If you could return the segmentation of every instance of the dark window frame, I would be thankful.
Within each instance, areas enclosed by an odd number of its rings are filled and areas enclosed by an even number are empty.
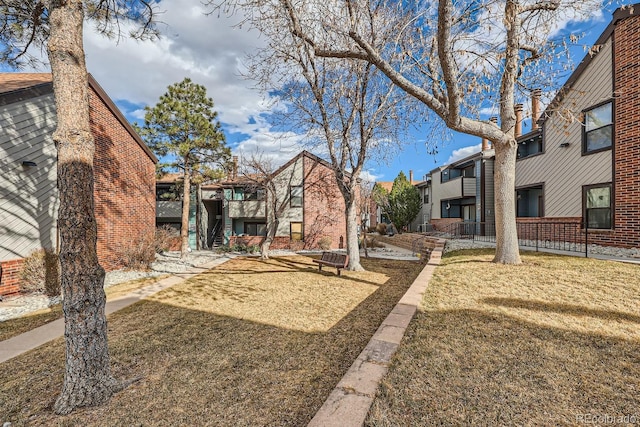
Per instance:
[[[583,118],[582,127],[582,156],[589,155],[613,149],[615,134],[615,125],[614,121],[615,113],[615,104],[612,99],[608,100],[587,108],[582,111]],[[591,111],[608,104],[611,104],[611,120],[609,124],[591,130],[587,132],[586,128],[587,124],[587,114]],[[611,144],[608,146],[592,150],[588,150],[587,143],[587,137],[589,133],[606,128],[607,127],[611,127]]]
[[[301,186],[290,186],[289,189],[289,201],[290,207],[303,207],[304,201],[304,191],[303,186],[299,185]],[[294,190],[295,189],[300,189],[300,195],[298,196],[294,196],[293,192]],[[299,204],[294,204],[294,198],[300,200]]]
[[[607,183],[602,183],[582,186],[582,200],[583,222],[583,227],[592,230],[614,230],[614,200],[613,185],[611,181]],[[587,194],[589,190],[596,188],[609,188],[609,208],[587,208]],[[590,227],[588,221],[588,211],[595,210],[605,210],[609,209],[609,227]]]
[[[254,221],[250,221],[248,222],[244,222],[243,227],[243,231],[245,235],[252,236],[266,236],[266,223],[264,222]],[[259,234],[257,233],[257,229],[259,225],[263,225],[265,228],[265,234]],[[248,227],[246,226],[255,226],[256,228],[256,234],[252,234],[248,232]]]
[[[290,232],[289,237],[290,235],[290,240],[304,241],[304,223],[302,222],[297,221],[294,221],[290,222]],[[295,232],[295,234],[299,234],[300,235],[299,239],[294,238],[293,224],[300,224],[300,227],[301,231],[299,232]]]

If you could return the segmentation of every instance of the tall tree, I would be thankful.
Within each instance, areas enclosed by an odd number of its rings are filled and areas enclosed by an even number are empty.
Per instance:
[[[225,143],[225,138],[215,112],[213,100],[207,96],[205,87],[185,78],[183,81],[169,86],[167,92],[161,96],[159,102],[153,107],[145,106],[145,123],[139,130],[142,137],[150,148],[159,156],[165,158],[169,155],[169,160],[161,163],[161,168],[180,169],[184,174],[183,186],[181,236],[181,258],[185,258],[189,248],[189,217],[191,186],[192,179],[207,174],[212,177],[221,176],[230,159],[230,150]]]
[[[112,376],[110,368],[105,311],[104,271],[98,262],[96,247],[97,232],[94,208],[94,196],[93,161],[95,146],[90,128],[88,82],[83,43],[83,25],[86,17],[97,23],[97,31],[109,36],[118,35],[122,21],[130,21],[139,25],[139,30],[130,35],[138,38],[153,37],[157,35],[153,25],[154,11],[150,4],[143,1],[51,0],[45,1],[3,0],[0,4],[0,60],[12,66],[37,63],[37,59],[30,54],[30,47],[46,47],[52,74],[57,117],[57,126],[53,139],[58,150],[57,165],[59,198],[58,227],[60,235],[60,268],[65,324],[65,372],[62,392],[54,404],[54,411],[59,414],[69,413],[78,407],[104,404],[123,384]]]
[[[409,182],[402,170],[394,180],[392,189],[388,197],[388,210],[387,214],[392,223],[396,226],[397,230],[400,232],[415,219],[421,208],[421,200],[419,190]]]
[[[399,102],[407,96],[386,82],[383,75],[371,64],[355,60],[346,61],[320,57],[311,49],[292,35],[294,23],[288,23],[280,10],[275,10],[273,15],[265,15],[253,22],[267,37],[269,46],[250,59],[249,76],[257,80],[266,91],[275,91],[289,108],[281,116],[282,122],[300,132],[306,133],[307,141],[326,152],[345,203],[347,253],[349,257],[348,270],[361,270],[358,240],[358,208],[357,203],[360,175],[367,161],[375,155],[387,156],[399,140],[398,135],[407,127],[402,124],[413,110],[398,108]],[[281,24],[291,31],[282,31]]]
[[[515,100],[537,87],[558,87],[555,59],[566,54],[567,44],[553,39],[558,29],[573,19],[585,19],[601,7],[601,0],[556,0],[532,2],[521,0],[452,1],[342,0],[329,1],[313,0],[225,0],[224,5],[245,7],[251,10],[246,19],[261,30],[261,20],[280,19],[279,23],[271,22],[272,27],[289,34],[298,44],[306,47],[317,57],[362,61],[373,65],[388,77],[390,82],[427,107],[451,129],[491,140],[495,148],[495,209],[497,242],[494,262],[514,264],[520,263],[515,217],[515,165],[517,145],[514,132],[516,121]],[[488,107],[498,108],[500,120],[499,125],[481,118],[480,110]]]

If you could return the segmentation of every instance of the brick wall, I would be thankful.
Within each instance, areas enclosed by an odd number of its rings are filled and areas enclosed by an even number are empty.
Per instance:
[[[640,87],[637,80],[640,75],[640,16],[632,15],[617,24],[614,34],[615,107],[614,185],[615,202],[614,217],[614,232],[597,234],[597,240],[607,245],[629,247],[640,247],[640,126],[638,126],[638,118],[640,114]]]
[[[451,224],[462,222],[463,222],[462,219],[458,218],[441,218],[439,219],[433,219],[432,218],[431,223],[435,231],[447,231],[447,227]]]
[[[344,199],[337,185],[333,172],[330,168],[311,157],[305,156],[303,168],[304,178],[304,200],[303,204],[304,232],[304,249],[314,249],[318,247],[318,242],[323,238],[330,238],[331,249],[339,249],[341,240],[346,248],[346,224]]]
[[[24,259],[15,259],[1,262],[2,269],[2,273],[0,285],[0,295],[8,295],[18,293],[20,290],[20,273]]]
[[[90,95],[90,108],[91,128],[95,138],[96,149],[94,163],[95,189],[95,212],[97,220],[98,234],[97,250],[100,264],[108,271],[122,267],[122,254],[131,243],[144,238],[151,238],[155,229],[155,164],[108,107],[92,89]]]

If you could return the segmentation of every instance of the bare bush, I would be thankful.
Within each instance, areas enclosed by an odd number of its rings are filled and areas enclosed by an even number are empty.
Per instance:
[[[121,262],[125,269],[136,270],[148,270],[155,259],[156,253],[156,243],[155,236],[149,233],[146,233],[122,246],[119,252]]]
[[[36,292],[42,292],[49,296],[57,296],[61,294],[59,263],[58,256],[52,249],[40,249],[33,252],[24,259],[24,263],[20,274],[21,282],[21,289],[25,292],[29,293]]]
[[[318,240],[317,244],[320,249],[325,250],[330,250],[332,241],[331,237],[327,236],[323,236]]]
[[[156,253],[163,253],[172,250],[180,250],[180,236],[178,231],[174,228],[168,225],[164,225],[155,229],[155,233],[154,240],[154,248]]]

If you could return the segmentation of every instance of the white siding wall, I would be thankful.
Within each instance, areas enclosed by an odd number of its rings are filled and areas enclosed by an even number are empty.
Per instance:
[[[276,235],[281,236],[288,236],[290,232],[290,222],[303,222],[303,207],[290,207],[289,200],[289,190],[290,186],[303,186],[303,167],[304,157],[300,156],[298,159],[282,171],[275,179],[275,184],[278,191],[278,206],[285,202],[287,206],[281,217]]]
[[[56,119],[53,95],[50,94],[0,107],[0,260],[9,260],[27,256],[31,252],[42,247],[55,248],[58,199],[56,184],[56,151],[51,137],[56,125]],[[20,164],[24,161],[34,161],[38,166],[25,168]]]
[[[559,108],[572,111],[577,119],[572,123],[561,118],[561,114],[555,113],[545,123],[544,129],[545,153],[538,156],[518,160],[516,166],[516,188],[541,183],[545,184],[544,191],[545,217],[582,217],[582,186],[592,184],[612,181],[612,154],[610,150],[582,157],[582,128],[579,113],[584,109],[612,98],[612,55],[611,43],[609,39],[576,83]],[[567,147],[559,147],[564,142],[571,144]]]

